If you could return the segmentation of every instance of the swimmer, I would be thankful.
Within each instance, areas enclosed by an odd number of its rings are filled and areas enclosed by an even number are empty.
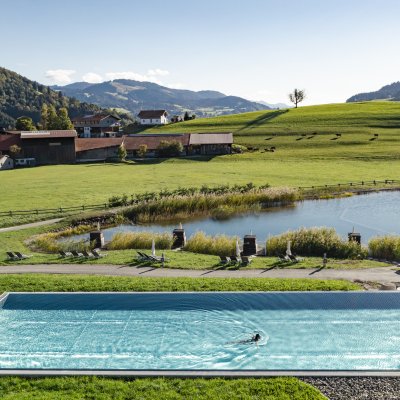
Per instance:
[[[229,344],[248,344],[255,343],[258,347],[258,343],[261,339],[261,335],[258,333],[257,333],[254,335],[249,339],[241,340],[236,342],[232,342]]]

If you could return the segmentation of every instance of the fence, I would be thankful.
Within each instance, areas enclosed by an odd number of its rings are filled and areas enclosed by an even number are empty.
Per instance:
[[[108,203],[104,203],[100,204],[88,205],[83,205],[71,207],[62,207],[47,209],[16,210],[12,210],[8,211],[0,212],[0,217],[28,216],[29,215],[57,214],[62,214],[66,213],[93,210],[99,210],[111,208]],[[302,190],[309,189],[334,188],[333,187],[341,188],[339,187],[374,186],[380,184],[394,184],[399,183],[400,185],[400,180],[386,179],[388,180],[378,180],[364,181],[343,183],[331,184],[317,186],[301,187],[297,188]]]

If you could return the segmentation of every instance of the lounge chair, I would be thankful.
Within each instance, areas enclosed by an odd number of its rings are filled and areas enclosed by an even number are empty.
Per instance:
[[[72,250],[71,252],[72,256],[77,257],[83,257],[83,254],[76,251],[77,250]]]
[[[8,260],[15,261],[19,260],[19,257],[12,252],[8,251],[6,253],[8,257]]]
[[[231,263],[234,264],[240,264],[242,261],[241,257],[233,256],[231,256],[230,259],[231,259]]]
[[[64,258],[71,257],[72,255],[72,253],[71,252],[59,251],[59,253],[60,257]]]
[[[87,252],[89,251],[84,250],[83,252],[82,250],[82,255],[86,258],[94,258],[95,256],[91,253]]]
[[[230,257],[224,256],[220,256],[220,263],[223,264],[227,264],[231,262],[231,261]]]
[[[31,255],[26,255],[19,252],[14,252],[14,253],[18,258],[20,260],[26,259],[32,257]]]
[[[104,254],[100,253],[97,249],[93,249],[92,251],[91,249],[91,252],[95,258],[100,258],[105,256],[107,254]]]
[[[250,264],[252,260],[251,259],[251,258],[246,256],[242,256],[241,259],[241,264],[242,266],[246,266]]]
[[[283,254],[278,254],[278,258],[280,262],[288,262],[292,260],[287,256],[289,255]]]
[[[303,259],[303,258],[298,257],[292,254],[290,254],[288,255],[289,259],[293,262],[297,262],[296,263],[304,260]]]

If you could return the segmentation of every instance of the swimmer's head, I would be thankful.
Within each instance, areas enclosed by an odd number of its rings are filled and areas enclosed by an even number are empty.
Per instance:
[[[256,341],[256,342],[260,340],[261,339],[261,335],[258,333],[256,333],[254,337],[254,341]]]

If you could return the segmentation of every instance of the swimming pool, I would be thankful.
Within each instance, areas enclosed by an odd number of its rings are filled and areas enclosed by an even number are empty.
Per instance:
[[[400,293],[394,292],[238,292],[203,293],[7,293],[0,302],[0,369],[65,370],[228,370],[236,371],[281,370],[400,370]],[[263,336],[259,345],[237,343],[251,337],[257,331]]]

